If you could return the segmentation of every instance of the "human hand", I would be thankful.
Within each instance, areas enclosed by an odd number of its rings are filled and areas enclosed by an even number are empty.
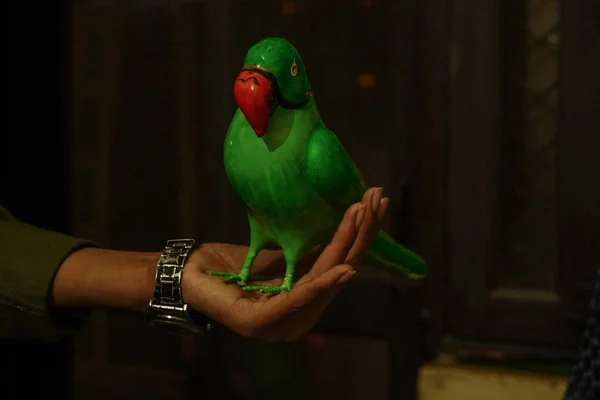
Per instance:
[[[242,335],[270,341],[296,340],[313,327],[323,311],[335,297],[345,282],[353,276],[356,266],[370,246],[379,229],[381,220],[388,206],[388,198],[382,198],[382,188],[373,188],[366,191],[360,202],[349,207],[330,244],[323,249],[313,249],[296,268],[299,278],[290,291],[273,296],[252,292],[245,292],[237,285],[226,285],[218,278],[205,274],[204,269],[218,270],[226,272],[239,273],[249,247],[229,244],[215,243],[204,244],[190,255],[182,280],[183,297],[189,306]],[[252,268],[252,274],[268,274],[276,277],[270,281],[261,281],[261,285],[281,285],[282,273],[285,269],[285,262],[282,251],[262,250],[257,257]]]

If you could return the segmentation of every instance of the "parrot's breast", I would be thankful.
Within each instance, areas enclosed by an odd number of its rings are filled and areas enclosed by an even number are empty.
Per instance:
[[[224,144],[224,158],[225,170],[229,181],[233,188],[254,214],[275,220],[280,220],[296,216],[309,208],[315,196],[315,192],[305,178],[304,172],[306,148],[309,134],[304,135],[297,131],[292,131],[283,142],[271,145],[268,138],[269,132],[262,138],[257,137],[247,123],[245,124],[234,118]]]

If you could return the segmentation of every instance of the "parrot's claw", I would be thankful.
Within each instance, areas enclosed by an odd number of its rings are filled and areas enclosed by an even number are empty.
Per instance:
[[[206,274],[213,276],[225,277],[224,283],[228,283],[237,282],[241,286],[246,286],[248,281],[263,281],[275,279],[273,277],[264,275],[250,275],[244,278],[241,274],[230,273],[219,271],[205,271]]]
[[[291,289],[291,285],[284,285],[286,284],[279,286],[244,286],[242,289],[245,291],[257,291],[265,293],[274,294],[278,294],[284,292],[290,291]]]

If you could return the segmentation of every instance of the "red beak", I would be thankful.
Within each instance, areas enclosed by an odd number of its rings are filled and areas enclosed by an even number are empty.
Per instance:
[[[269,118],[269,103],[272,93],[272,88],[269,80],[259,73],[252,71],[242,70],[235,80],[234,89],[234,94],[236,103],[259,138],[265,134],[268,128]]]

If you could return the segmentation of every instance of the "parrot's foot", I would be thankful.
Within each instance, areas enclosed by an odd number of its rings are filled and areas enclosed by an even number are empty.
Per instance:
[[[205,271],[206,274],[213,276],[225,277],[224,283],[228,283],[237,282],[241,286],[246,286],[247,281],[262,281],[275,279],[273,277],[264,275],[251,275],[244,277],[240,274],[230,273],[219,271]]]
[[[244,286],[242,289],[245,291],[259,291],[265,293],[274,294],[278,294],[284,292],[290,291],[293,285],[289,284],[284,284],[280,286]]]

